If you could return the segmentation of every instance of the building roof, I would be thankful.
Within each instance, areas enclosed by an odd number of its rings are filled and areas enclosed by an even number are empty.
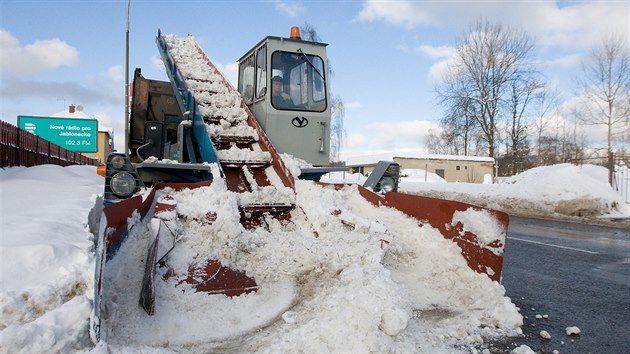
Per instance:
[[[84,112],[83,108],[80,104],[77,108],[72,105],[67,110],[61,111],[51,115],[50,117],[62,118],[85,119],[97,119],[93,116],[91,116]],[[98,132],[107,132],[111,137],[113,129],[102,125],[99,119],[98,126]]]
[[[495,159],[491,157],[477,156],[448,155],[413,153],[402,153],[396,152],[394,153],[386,153],[371,155],[367,155],[352,157],[348,157],[346,160],[346,165],[351,166],[368,165],[375,164],[382,160],[387,161],[394,161],[395,158],[401,158],[425,160],[440,160],[463,161],[485,162],[494,163]]]
[[[89,116],[89,115],[82,111],[75,110],[75,112],[71,113],[67,110],[59,112],[58,112],[52,115],[51,116],[51,117],[64,118],[85,119],[94,119],[94,117]]]

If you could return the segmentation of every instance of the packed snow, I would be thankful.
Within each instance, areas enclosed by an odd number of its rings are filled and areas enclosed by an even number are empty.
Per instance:
[[[236,219],[237,194],[225,191],[220,180],[208,187],[192,191],[173,192],[179,213],[193,215],[216,211],[218,221],[209,226],[192,223],[186,227],[189,242],[174,250],[170,263],[184,267],[190,254],[203,252],[254,274],[262,290],[233,299],[222,295],[199,296],[180,288],[159,287],[156,317],[148,317],[136,302],[141,275],[137,259],[127,257],[131,264],[111,262],[109,275],[115,282],[120,295],[112,317],[118,327],[95,347],[89,337],[89,321],[92,310],[96,221],[100,209],[103,180],[92,167],[46,165],[28,168],[18,167],[0,170],[0,190],[2,223],[0,291],[0,351],[17,353],[82,351],[111,352],[229,351],[234,352],[356,351],[365,352],[468,352],[483,348],[486,339],[521,334],[522,317],[498,283],[468,269],[456,246],[430,227],[417,228],[417,222],[387,208],[377,208],[363,201],[352,186],[340,191],[298,180],[296,201],[303,216],[294,218],[291,226],[276,224],[261,237],[254,238]],[[468,186],[488,195],[491,186],[505,193],[504,185],[545,186],[547,190],[556,190],[538,201],[541,207],[581,195],[568,187],[565,178],[553,179],[570,166],[560,165],[516,175],[509,184]],[[134,237],[129,238],[125,252],[138,252],[138,258],[146,257],[146,235],[151,225],[147,221]],[[588,173],[572,173],[571,185],[586,186],[595,181]],[[590,198],[608,200],[613,197],[603,187],[589,185]],[[542,191],[522,190],[518,196],[528,198]],[[457,189],[459,184],[431,183],[436,189],[445,184]],[[566,334],[579,334],[577,327],[569,327]],[[581,170],[598,171],[593,165]],[[514,352],[528,352],[520,346]],[[516,196],[514,190],[503,198]],[[189,323],[204,323],[200,328]],[[428,190],[426,184],[417,190]]]

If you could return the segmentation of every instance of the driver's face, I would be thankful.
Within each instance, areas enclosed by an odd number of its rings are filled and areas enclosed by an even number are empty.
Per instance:
[[[274,95],[278,95],[281,93],[283,86],[282,82],[278,81],[273,81],[272,86],[272,92]]]

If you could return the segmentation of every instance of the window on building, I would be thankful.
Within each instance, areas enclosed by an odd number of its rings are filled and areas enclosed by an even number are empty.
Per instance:
[[[457,172],[458,171],[460,170],[460,166],[458,164],[456,167]]]
[[[436,169],[435,172],[437,175],[444,179],[445,179],[445,170],[443,169]]]
[[[351,170],[352,173],[359,173],[363,174],[364,168],[363,166],[358,166],[360,167],[352,167]]]

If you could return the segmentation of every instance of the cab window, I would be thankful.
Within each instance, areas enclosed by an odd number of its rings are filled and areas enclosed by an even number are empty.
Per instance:
[[[253,52],[251,55],[241,62],[239,69],[239,75],[238,90],[246,103],[250,105],[253,101],[254,92],[255,72],[255,56]]]
[[[256,86],[256,99],[263,98],[267,90],[267,57],[266,44],[257,50],[256,67],[257,65],[256,74],[257,83]]]
[[[273,107],[280,110],[295,110],[321,112],[325,110],[327,105],[326,98],[326,88],[324,63],[321,57],[300,53],[295,53],[280,51],[275,51],[272,56],[272,71],[271,75],[273,83],[278,82],[275,87],[270,93]]]

